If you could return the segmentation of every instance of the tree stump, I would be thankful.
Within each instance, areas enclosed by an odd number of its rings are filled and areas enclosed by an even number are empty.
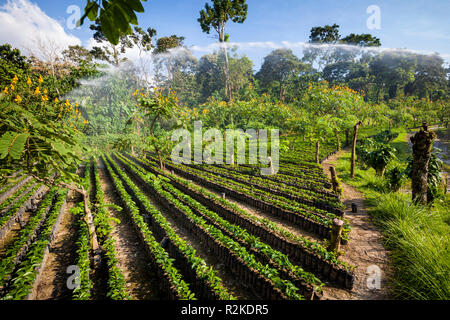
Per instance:
[[[436,136],[434,132],[428,130],[428,125],[423,122],[422,129],[413,136],[411,138],[413,153],[412,172],[411,176],[412,182],[412,198],[415,203],[420,204],[427,204],[428,178],[428,168],[433,142]]]

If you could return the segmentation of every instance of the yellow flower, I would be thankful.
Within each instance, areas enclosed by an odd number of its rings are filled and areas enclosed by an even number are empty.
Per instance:
[[[21,97],[18,95],[17,95],[15,99],[13,100],[18,103],[22,101]]]
[[[13,84],[11,84],[10,87],[10,88],[12,92],[15,88]]]
[[[56,103],[60,102],[59,101],[58,98],[55,98],[54,101]]]
[[[8,91],[8,87],[5,87],[3,91],[5,95],[6,93],[6,96],[9,92]]]
[[[68,99],[66,99],[65,102],[65,106],[68,107],[69,105],[70,104]]]
[[[78,119],[82,118],[81,117],[81,113],[78,114]]]
[[[27,85],[30,86],[31,86],[32,82],[29,76],[27,80]]]
[[[38,81],[40,83],[44,82],[43,81],[43,79],[41,75],[40,74]]]
[[[40,94],[40,91],[39,87],[36,87],[34,94],[36,95]]]
[[[58,118],[61,118],[62,117],[60,113],[58,114]]]
[[[46,93],[48,92],[46,88],[44,88],[43,91],[44,94],[48,94]]]
[[[14,75],[14,77],[12,81],[15,82],[19,81],[18,80],[18,79],[17,75]]]
[[[48,96],[46,95],[42,96],[41,95],[41,100],[44,102],[48,101]]]

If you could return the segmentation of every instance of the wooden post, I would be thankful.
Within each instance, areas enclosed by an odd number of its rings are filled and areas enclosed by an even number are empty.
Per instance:
[[[336,218],[334,220],[333,218],[333,223],[331,233],[331,238],[330,242],[329,251],[335,252],[339,252],[340,248],[341,236],[344,223],[343,221]]]
[[[271,176],[272,175],[274,175],[274,170],[272,160],[272,159],[269,155],[268,159],[270,171]]]
[[[362,123],[360,120],[354,127],[354,134],[352,144],[351,163],[351,178],[354,178],[355,176],[355,158],[356,150],[357,134],[358,130]]]
[[[443,180],[443,191],[445,195],[447,194],[448,184],[448,175],[446,174],[444,174],[444,176],[442,180]]]
[[[320,143],[318,140],[316,143],[316,152],[315,159],[317,164],[321,163],[320,162],[319,155],[320,147]]]
[[[332,166],[328,169],[330,170],[332,183],[333,190],[336,194],[341,195],[342,191],[341,187],[340,186],[339,180],[338,180],[336,171],[334,167]]]

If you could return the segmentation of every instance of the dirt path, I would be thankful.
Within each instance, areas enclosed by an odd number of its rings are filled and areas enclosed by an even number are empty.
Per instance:
[[[389,299],[389,295],[388,280],[391,274],[388,264],[388,254],[382,244],[382,236],[380,232],[372,223],[365,206],[363,194],[353,187],[342,182],[343,194],[341,198],[346,206],[345,215],[351,225],[350,240],[348,244],[340,248],[343,252],[341,259],[355,266],[355,282],[353,290],[350,293],[348,290],[324,288],[324,297],[330,299],[349,299],[356,300],[360,299],[369,300],[378,300]],[[330,177],[329,167],[335,164],[336,161],[343,152],[342,150],[322,163],[325,173]],[[381,271],[381,285],[380,289],[369,289],[367,285],[367,281],[373,285],[374,281],[370,281],[375,272]],[[356,203],[358,209],[358,213],[351,213],[351,203]]]
[[[51,244],[49,252],[42,269],[42,274],[36,286],[36,295],[35,299],[39,300],[58,299],[71,299],[72,292],[67,288],[66,284],[67,278],[71,275],[66,273],[67,267],[73,264],[76,259],[76,237],[77,237],[75,216],[69,211],[79,199],[73,196],[73,192],[69,192],[69,194],[66,206],[62,213],[61,222],[55,232],[55,238]]]
[[[112,224],[114,228],[112,235],[116,242],[117,257],[119,261],[118,266],[122,272],[125,278],[127,293],[134,299],[142,300],[159,299],[158,280],[155,273],[150,266],[150,260],[137,234],[127,213],[123,211],[118,211],[111,207],[107,207],[110,216],[120,220],[120,223],[113,221]],[[111,182],[104,169],[102,163],[99,163],[99,174],[105,202],[118,205],[117,200],[119,198],[116,194]]]

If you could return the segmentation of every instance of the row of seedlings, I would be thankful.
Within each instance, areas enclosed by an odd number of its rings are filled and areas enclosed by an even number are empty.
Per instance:
[[[2,205],[3,210],[0,213],[0,240],[10,231],[12,227],[16,222],[20,220],[26,211],[36,209],[36,203],[45,193],[46,187],[41,183],[37,183],[33,180],[28,183],[21,188],[13,195],[5,201]]]
[[[253,166],[248,166],[248,167],[241,165],[224,165],[214,164],[215,167],[221,168],[230,171],[254,177],[258,177],[260,179],[269,180],[274,182],[283,184],[287,186],[294,187],[301,190],[305,190],[307,192],[314,192],[322,196],[338,199],[338,196],[330,191],[331,183],[327,180],[318,180],[315,178],[310,176],[306,176],[298,177],[281,173],[281,167],[275,175],[262,175],[259,167]]]
[[[35,293],[37,280],[39,278],[44,259],[49,250],[50,245],[54,237],[55,232],[60,222],[60,218],[66,202],[67,193],[67,189],[60,189],[56,191],[56,187],[50,190],[50,195],[55,194],[51,199],[55,200],[50,204],[51,208],[45,216],[45,220],[39,228],[37,235],[34,240],[29,246],[25,256],[14,272],[14,276],[10,283],[11,283],[5,296],[2,297],[3,300],[19,300],[26,299]],[[48,201],[43,201],[40,211],[43,210],[42,214],[45,213]]]
[[[160,279],[160,290],[168,299],[172,299],[192,300],[206,296],[218,298],[228,299],[232,298],[226,291],[221,284],[220,280],[206,264],[203,260],[196,256],[195,250],[175,234],[169,224],[158,210],[150,204],[148,200],[131,181],[127,178],[125,174],[108,159],[102,156],[102,160],[125,209],[130,215],[135,227],[145,246]],[[200,275],[199,278],[204,283],[203,290],[198,290],[194,291],[183,278],[183,276],[174,264],[175,260],[180,260],[179,256],[188,261],[191,268],[195,273]],[[216,286],[205,286],[209,275],[211,283]],[[172,258],[171,252],[179,252],[179,255]],[[166,250],[162,244],[165,241],[158,240],[157,239],[168,239],[165,243]],[[146,214],[148,218],[148,222],[144,217]]]
[[[128,173],[140,182],[140,186],[155,194],[161,205],[169,212],[180,221],[180,223],[205,244],[220,260],[224,261],[224,265],[236,275],[236,277],[254,289],[257,294],[260,298],[269,300],[286,299],[301,300],[305,298],[299,293],[299,289],[290,281],[281,278],[279,270],[264,264],[257,260],[253,254],[249,253],[247,249],[234,240],[227,236],[222,231],[210,224],[200,216],[193,213],[191,209],[162,188],[160,180],[150,173],[144,178],[128,169]]]
[[[320,298],[321,287],[323,283],[311,273],[306,272],[300,267],[291,263],[288,256],[282,253],[263,242],[259,238],[248,233],[247,230],[236,224],[231,223],[215,212],[210,210],[189,195],[174,187],[171,183],[161,180],[160,182],[163,189],[171,194],[184,205],[190,208],[196,215],[200,217],[248,250],[260,262],[278,270],[281,278],[291,281],[307,299]],[[119,156],[119,161],[143,179],[145,179],[145,171],[129,161]]]
[[[92,270],[91,265],[91,248],[89,228],[86,222],[86,214],[83,201],[80,198],[78,194],[74,197],[79,200],[75,204],[70,210],[70,214],[75,215],[76,219],[77,236],[76,239],[76,258],[75,265],[78,267],[79,271],[78,275],[75,280],[76,285],[72,293],[72,300],[90,300],[92,296],[93,283],[91,275]],[[78,174],[83,175],[82,182],[83,187],[89,194],[90,188],[90,177],[86,164],[79,169],[85,171]]]
[[[7,283],[13,276],[13,272],[26,255],[29,247],[35,240],[39,233],[40,228],[45,221],[46,217],[52,206],[55,195],[57,190],[53,189],[45,195],[40,203],[39,202],[38,208],[30,217],[27,224],[19,230],[18,234],[14,238],[12,242],[8,245],[2,258],[0,261],[0,288],[4,288]]]
[[[218,192],[224,193],[231,197],[244,202],[277,217],[295,224],[323,238],[330,238],[330,234],[333,218],[340,218],[332,213],[324,212],[323,216],[318,213],[319,209],[312,213],[307,211],[291,200],[281,197],[253,188],[248,188],[246,185],[237,183],[231,180],[188,167],[174,164],[166,164],[166,168],[170,169],[185,178],[205,186]],[[342,243],[348,242],[348,235],[350,231],[350,227],[348,223],[343,226],[342,239]]]
[[[0,203],[1,203],[6,199],[8,198],[17,191],[21,187],[32,179],[32,177],[26,175],[22,175],[15,180],[9,183],[7,183],[1,188],[0,189]]]
[[[107,277],[107,290],[106,297],[113,300],[129,300],[132,298],[125,292],[126,284],[124,276],[118,265],[119,261],[117,257],[115,238],[112,235],[113,228],[110,222],[111,218],[108,211],[105,207],[104,194],[102,189],[96,160],[91,160],[89,170],[92,185],[94,186],[91,190],[93,197],[92,206],[93,208],[94,222],[96,229],[96,233],[98,237],[99,244],[102,250],[102,255],[106,261]],[[121,208],[116,208],[117,210],[121,210]]]
[[[220,299],[225,300],[234,299],[222,284],[222,280],[216,275],[216,271],[206,264],[204,260],[196,254],[195,249],[180,237],[178,236],[164,216],[156,209],[133,182],[121,170],[108,156],[108,162],[119,176],[140,207],[142,211],[147,213],[153,230],[157,239],[166,239],[166,244],[167,250],[171,256],[175,257],[176,263],[186,279],[189,283],[191,288],[199,299]]]
[[[247,190],[252,193],[266,198],[270,201],[277,201],[282,204],[284,203],[292,205],[291,206],[290,210],[292,210],[292,206],[297,208],[297,211],[302,214],[309,217],[316,216],[332,221],[332,219],[342,217],[343,211],[339,208],[330,207],[336,205],[337,201],[322,200],[321,202],[315,201],[313,196],[309,195],[307,200],[305,195],[301,198],[285,193],[285,191],[279,191],[270,187],[266,187],[261,184],[252,183],[251,179],[245,179],[234,177],[221,173],[214,172],[214,171],[203,166],[203,170],[192,168],[187,169],[202,174],[207,177],[213,178],[218,181],[233,187],[234,189]],[[170,165],[183,169],[183,166],[178,165],[171,163]],[[335,212],[330,212],[325,209],[333,210]],[[339,201],[339,206],[342,206]]]
[[[293,262],[302,266],[307,270],[316,274],[325,281],[329,281],[341,287],[351,289],[354,282],[353,268],[347,264],[339,260],[335,253],[329,251],[319,243],[303,237],[296,236],[285,230],[280,228],[269,220],[257,217],[248,213],[227,200],[212,193],[194,184],[160,169],[156,166],[152,166],[147,161],[147,165],[141,164],[145,168],[155,174],[163,174],[170,179],[170,183],[183,192],[204,205],[210,210],[220,215],[224,218],[233,223],[239,224],[249,232],[260,238],[274,248],[288,255]]]
[[[320,211],[329,212],[341,216],[343,215],[342,204],[335,196],[328,196],[327,194],[319,193],[314,190],[299,189],[285,184],[279,181],[276,182],[255,176],[250,176],[210,166],[197,166],[197,168],[214,174],[249,186],[253,186],[258,189],[275,195],[283,197],[296,202],[306,210],[314,211],[316,207]]]

